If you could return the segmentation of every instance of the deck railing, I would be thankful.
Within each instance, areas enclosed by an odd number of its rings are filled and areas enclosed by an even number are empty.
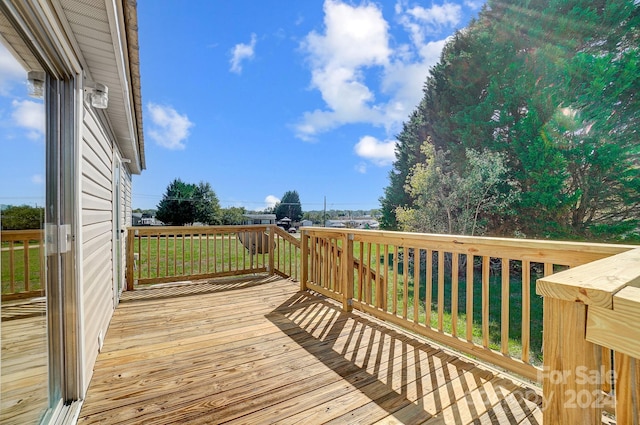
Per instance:
[[[127,289],[132,290],[137,286],[147,284],[250,274],[268,272],[297,279],[299,274],[299,241],[274,225],[250,225],[248,226],[166,227],[133,227],[128,230],[127,247]]]
[[[40,296],[44,295],[45,251],[44,247],[43,230],[2,230],[1,235],[1,261],[2,301]]]
[[[591,424],[599,423],[603,410],[614,411],[618,424],[640,424],[640,317],[640,249],[635,249],[538,280],[537,292],[544,297],[544,347],[543,392],[545,397],[544,424]]]
[[[302,290],[310,289],[341,302],[346,312],[354,308],[405,328],[521,376],[543,384],[545,423],[600,423],[603,410],[615,414],[619,423],[639,424],[640,373],[640,249],[626,245],[544,241],[315,228],[303,228],[300,241],[275,226],[219,226],[215,227],[187,227],[131,228],[128,241],[128,288],[151,283],[265,272],[298,279]]]
[[[535,280],[562,270],[582,265],[629,250],[631,246],[436,235],[394,232],[310,228],[303,230],[301,289],[311,289],[342,302],[345,309],[355,308],[423,335],[534,381],[542,381],[542,299],[535,295]]]

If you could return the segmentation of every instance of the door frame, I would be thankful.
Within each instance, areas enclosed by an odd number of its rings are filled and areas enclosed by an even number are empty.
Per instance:
[[[80,149],[79,139],[83,105],[82,86],[83,76],[81,64],[73,54],[74,50],[58,21],[50,20],[56,14],[51,3],[34,0],[15,2],[0,0],[0,10],[36,59],[46,75],[44,103],[46,120],[45,143],[46,147],[45,228],[47,323],[49,358],[49,408],[42,423],[70,423],[78,414],[84,386],[83,376],[82,300],[80,268],[82,257],[80,246],[80,171],[79,167]]]

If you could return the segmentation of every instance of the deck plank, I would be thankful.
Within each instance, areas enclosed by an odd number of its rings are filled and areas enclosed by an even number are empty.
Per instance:
[[[2,336],[2,349],[0,365],[0,380],[1,384],[0,401],[0,423],[4,425],[20,425],[28,423],[37,423],[48,405],[48,394],[46,312],[44,298],[7,302],[3,302],[0,309],[1,313],[0,335]]]
[[[166,285],[125,294],[112,319],[79,419],[78,424],[109,423],[142,423],[151,424],[184,423],[198,424],[227,423],[335,424],[410,423],[535,423],[541,403],[538,390],[517,385],[499,374],[427,341],[357,312],[345,313],[337,303],[308,292],[299,292],[297,285],[287,280],[259,277],[177,285]]]

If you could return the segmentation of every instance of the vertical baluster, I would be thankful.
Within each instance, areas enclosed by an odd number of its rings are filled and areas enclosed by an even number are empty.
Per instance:
[[[169,276],[169,235],[164,235],[164,272],[165,276]]]
[[[376,294],[376,307],[381,308],[383,307],[383,297],[384,299],[383,290],[383,275],[382,264],[380,260],[381,252],[381,245],[377,242],[376,247],[375,263],[376,265],[376,280],[375,284]]]
[[[509,355],[509,321],[510,281],[510,263],[508,258],[501,258],[501,276],[502,280],[501,295],[501,352],[506,355]]]
[[[9,271],[10,289],[11,293],[15,293],[16,292],[15,287],[15,258],[14,254],[15,250],[14,245],[14,241],[10,241],[9,244]]]
[[[403,246],[403,288],[402,311],[402,317],[407,320],[408,312],[408,286],[409,264],[409,249],[405,246]]]
[[[414,248],[414,258],[413,295],[413,320],[416,325],[419,321],[419,315],[420,281],[420,263],[421,265],[420,256],[420,248]]]
[[[471,254],[467,254],[466,281],[466,305],[465,309],[466,321],[466,337],[467,341],[472,342],[473,340],[473,295],[474,273],[474,256]]]
[[[442,251],[438,252],[438,306],[437,310],[438,318],[438,329],[441,333],[443,331],[444,313],[444,291],[445,269],[445,259],[446,253]]]
[[[365,268],[364,267],[364,243],[360,240],[359,247],[360,249],[359,254],[358,277],[358,299],[364,303],[365,300],[363,293],[365,287],[364,272]]]
[[[372,247],[371,243],[367,243],[367,255],[368,259],[367,266],[367,274],[365,282],[365,287],[366,303],[371,305],[372,301],[372,271]]]
[[[160,236],[158,233],[156,236],[154,246],[155,244],[156,258],[156,277],[160,277],[160,263],[161,247]]]
[[[482,337],[483,345],[486,349],[489,345],[489,289],[490,267],[490,257],[484,255],[482,258],[482,325]]]
[[[27,292],[30,290],[30,263],[29,265],[30,251],[29,240],[23,240],[23,250],[24,272],[24,291]]]
[[[453,251],[452,256],[451,279],[451,327],[451,336],[458,336],[457,328],[458,324],[458,314],[459,292],[459,253]]]
[[[146,261],[147,269],[147,273],[146,277],[148,278],[151,277],[151,235],[147,235],[145,239],[147,243],[147,254]]]
[[[427,327],[432,327],[431,322],[432,301],[433,295],[433,251],[427,248],[426,253],[426,282],[425,317],[425,323]]]
[[[228,237],[228,247],[227,245],[228,250],[227,255],[228,253],[227,261],[228,259],[228,271],[232,271],[232,252],[231,247],[232,237],[231,232],[227,233]],[[266,245],[264,238],[264,232],[261,232],[262,240],[262,246],[265,247]],[[267,251],[263,249],[263,265],[264,263],[264,251]]]
[[[384,277],[383,290],[383,303],[382,307],[385,312],[389,311],[388,310],[388,303],[389,281],[389,263],[388,259],[389,255],[389,245],[384,244],[384,255],[383,264],[384,272],[383,279]]]
[[[522,325],[521,335],[522,353],[521,360],[526,363],[530,363],[530,313],[531,301],[530,294],[531,284],[530,261],[524,259],[522,262],[522,320],[521,327]]]
[[[176,276],[177,274],[177,253],[178,249],[177,242],[177,237],[174,231],[173,238],[173,275]]]
[[[398,307],[397,303],[398,299],[398,284],[399,262],[398,258],[399,256],[399,248],[396,244],[393,248],[394,253],[393,278],[393,289],[392,294],[393,298],[392,302],[393,308],[393,314],[396,315],[398,314]]]

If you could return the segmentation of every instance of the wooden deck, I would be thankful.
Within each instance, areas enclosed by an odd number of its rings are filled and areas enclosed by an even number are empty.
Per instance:
[[[2,383],[0,397],[0,423],[4,425],[17,425],[37,423],[48,406],[47,339],[45,304],[44,298],[3,302],[1,309],[1,321],[0,334],[2,338],[2,349],[0,367],[0,379]]]
[[[482,423],[533,424],[542,422],[540,392],[514,382],[497,372],[460,357],[429,342],[356,312],[346,313],[334,302],[307,292],[299,292],[297,284],[278,278],[262,277],[242,280],[223,280],[187,285],[173,285],[125,293],[110,325],[79,419],[79,424],[100,423],[110,424],[227,423],[258,424],[262,423],[345,424]]]

